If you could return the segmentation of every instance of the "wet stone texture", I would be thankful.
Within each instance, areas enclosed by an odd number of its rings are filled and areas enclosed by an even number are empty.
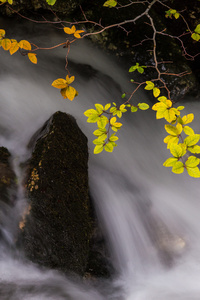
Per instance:
[[[10,163],[10,159],[11,155],[8,150],[4,147],[0,147],[0,201],[7,202],[5,203],[12,204],[14,201],[14,196],[12,192],[15,188],[16,187],[15,180],[16,177],[14,172]]]
[[[41,265],[66,272],[72,271],[81,275],[85,273],[89,252],[89,246],[92,229],[92,222],[90,216],[90,206],[88,194],[88,156],[87,139],[81,131],[76,123],[75,119],[71,116],[61,112],[56,112],[44,125],[42,129],[33,138],[30,144],[34,147],[32,157],[28,163],[26,183],[27,193],[29,201],[29,207],[20,231],[18,242],[24,249],[26,256],[32,261]]]

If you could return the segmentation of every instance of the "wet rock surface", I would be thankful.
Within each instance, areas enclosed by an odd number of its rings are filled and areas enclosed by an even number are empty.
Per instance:
[[[10,161],[11,155],[7,149],[8,148],[2,147],[0,147],[0,201],[3,201],[9,204],[12,204],[14,201],[14,196],[12,192],[12,188],[13,190],[16,186],[16,184],[15,182],[16,176],[12,168]]]
[[[30,159],[27,163],[27,174],[25,182],[29,204],[20,223],[20,231],[17,244],[24,252],[26,257],[33,262],[42,266],[62,271],[66,273],[71,272],[87,277],[106,277],[110,276],[111,268],[109,264],[108,254],[105,243],[92,207],[88,192],[88,156],[87,139],[78,126],[74,118],[66,113],[56,112],[33,137],[28,146],[34,150]]]
[[[89,243],[91,235],[92,225],[91,219],[89,215],[90,206],[88,194],[88,169],[87,165],[88,159],[87,139],[81,131],[76,123],[74,118],[62,112],[57,112],[47,121],[41,130],[31,141],[32,146],[35,144],[32,156],[28,164],[26,185],[29,204],[21,231],[19,239],[27,257],[33,261],[47,267],[61,270],[65,272],[72,271],[82,275],[85,270],[87,262],[89,250]]]

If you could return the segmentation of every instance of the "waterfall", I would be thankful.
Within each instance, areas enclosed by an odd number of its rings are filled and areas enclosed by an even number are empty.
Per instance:
[[[90,154],[89,165],[90,188],[98,217],[106,236],[111,252],[116,275],[106,282],[100,282],[93,286],[76,278],[67,278],[53,270],[43,270],[10,251],[3,244],[0,255],[0,291],[1,299],[40,300],[84,299],[165,300],[171,299],[194,300],[200,298],[200,235],[199,216],[200,212],[199,189],[199,180],[190,178],[186,174],[176,175],[161,165],[170,156],[162,140],[165,136],[163,120],[155,120],[155,114],[152,110],[126,114],[122,119],[123,126],[119,133],[118,147],[111,153],[93,154],[92,134],[96,125],[87,123],[83,112],[98,103],[102,104],[118,100],[123,92],[130,92],[132,88],[127,71],[118,61],[91,45],[89,41],[81,40],[71,48],[69,58],[69,67],[71,74],[76,78],[74,86],[79,92],[79,96],[72,102],[64,100],[57,89],[51,87],[51,82],[60,77],[65,77],[65,49],[60,49],[38,53],[38,65],[34,65],[18,53],[11,56],[1,49],[0,88],[0,145],[8,148],[12,154],[14,168],[21,177],[19,165],[28,157],[26,146],[33,133],[56,111],[60,110],[71,114],[76,118],[78,124],[89,140],[89,150]],[[20,23],[17,29],[0,18],[0,26],[8,31],[14,37],[24,38],[41,45],[49,41],[53,45],[62,40],[63,35],[48,27],[38,29],[37,25]],[[17,205],[8,215],[8,220],[4,229],[9,245],[13,245],[15,226],[21,210],[26,203],[19,185]],[[188,112],[195,112],[196,118],[194,125],[196,132],[200,132],[198,118],[200,111],[200,104],[189,99]],[[148,102],[147,94],[140,90],[135,97],[136,102]]]

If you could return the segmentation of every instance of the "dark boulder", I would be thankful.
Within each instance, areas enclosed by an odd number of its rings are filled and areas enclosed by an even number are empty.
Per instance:
[[[88,193],[88,156],[87,139],[78,126],[74,118],[71,116],[61,112],[56,112],[44,125],[42,129],[35,136],[30,143],[34,148],[32,156],[28,163],[26,180],[27,196],[29,200],[29,208],[21,226],[21,230],[18,241],[24,249],[26,255],[31,261],[50,268],[61,270],[64,272],[72,271],[81,275],[85,273],[89,252],[89,246],[92,229],[92,222],[90,216],[90,205]]]
[[[16,177],[14,172],[10,163],[10,159],[11,155],[7,149],[8,148],[2,147],[0,147],[0,201],[2,201],[8,204],[12,204],[14,200],[14,197],[12,191],[15,189],[16,185],[15,181]]]

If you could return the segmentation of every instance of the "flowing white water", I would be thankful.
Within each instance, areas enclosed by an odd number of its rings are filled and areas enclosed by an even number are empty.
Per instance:
[[[68,279],[57,273],[50,270],[42,270],[28,262],[8,254],[8,248],[2,246],[0,258],[0,294],[2,299],[38,300],[55,299],[98,299],[155,300],[181,299],[194,300],[200,298],[200,234],[199,217],[200,213],[199,180],[190,178],[186,174],[178,175],[172,174],[170,170],[162,166],[163,161],[169,156],[162,141],[165,134],[162,121],[156,121],[152,111],[129,114],[122,119],[123,127],[120,132],[118,145],[113,154],[103,153],[97,156],[93,155],[92,132],[96,127],[87,123],[83,112],[87,109],[92,108],[95,103],[107,103],[119,99],[123,91],[131,91],[131,86],[128,82],[127,71],[110,57],[95,49],[87,41],[81,41],[72,47],[69,57],[71,64],[71,73],[76,76],[75,86],[79,92],[79,96],[72,102],[63,100],[58,91],[51,86],[51,82],[57,78],[66,76],[64,69],[65,61],[65,49],[38,54],[38,66],[31,64],[28,59],[17,54],[10,56],[2,50],[0,54],[0,145],[8,148],[13,155],[15,168],[20,172],[19,163],[27,158],[26,146],[33,133],[56,111],[60,110],[74,115],[80,127],[89,139],[90,160],[89,165],[91,191],[100,221],[104,229],[111,250],[113,262],[116,270],[116,275],[112,282],[94,289],[90,285]],[[20,39],[31,37],[32,42],[40,40],[42,44],[50,40],[52,45],[60,41],[63,36],[52,31],[39,31],[36,26],[26,27],[22,24],[17,31]],[[5,235],[10,246],[14,238],[16,221],[25,202],[19,189],[17,206],[5,216]],[[198,117],[200,110],[200,104],[190,104],[190,111],[196,111],[196,131],[200,132]],[[139,102],[148,101],[144,92],[139,92],[135,100]],[[0,20],[0,28],[13,28],[3,20]],[[16,26],[9,33],[16,36]]]

